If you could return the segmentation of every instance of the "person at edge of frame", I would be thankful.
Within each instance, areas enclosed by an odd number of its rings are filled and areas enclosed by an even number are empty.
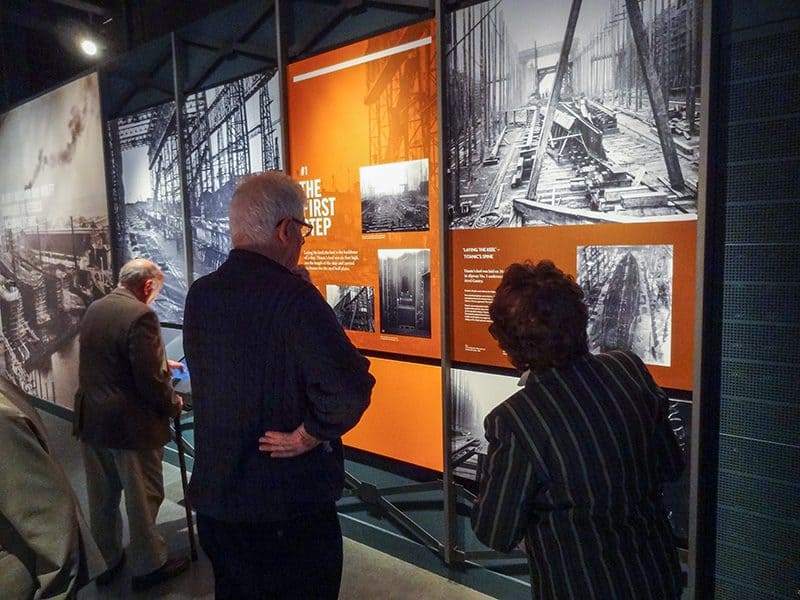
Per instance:
[[[143,591],[184,572],[189,566],[188,556],[168,558],[166,542],[156,526],[156,518],[164,496],[163,469],[163,447],[171,438],[169,419],[178,415],[182,407],[182,399],[173,392],[170,368],[183,368],[182,364],[166,359],[158,318],[150,307],[164,284],[164,275],[157,265],[143,257],[127,261],[120,271],[118,288],[89,306],[82,320],[80,330],[79,386],[75,396],[74,433],[80,439],[87,482],[90,522],[93,535],[110,569],[97,578],[98,585],[107,585],[120,572],[129,554],[133,591]],[[126,552],[122,545],[121,495],[124,491],[131,541]]]
[[[490,331],[515,367],[524,373],[524,388],[500,404],[484,420],[489,447],[481,478],[480,490],[471,515],[474,530],[480,541],[501,552],[511,552],[523,538],[530,566],[533,598],[541,599],[601,599],[680,598],[683,580],[671,529],[662,501],[662,483],[677,479],[685,466],[684,454],[673,429],[681,427],[677,407],[655,383],[641,359],[626,349],[592,355],[588,349],[587,328],[588,312],[580,286],[548,260],[536,263],[512,264],[506,270],[489,310],[492,321]]]
[[[93,579],[105,570],[106,566],[85,521],[76,497],[61,466],[51,451],[44,424],[34,408],[21,394],[0,392],[0,454],[4,463],[0,473],[0,592],[6,600],[25,600],[32,598],[71,599]]]
[[[337,599],[342,571],[342,538],[335,502],[342,494],[344,479],[343,450],[340,437],[357,424],[369,403],[375,380],[368,372],[369,363],[348,340],[333,311],[298,264],[301,247],[313,228],[303,220],[306,194],[294,180],[279,172],[263,172],[242,179],[234,193],[229,210],[233,247],[226,261],[214,272],[195,281],[187,294],[183,326],[186,361],[192,373],[195,433],[195,461],[188,497],[196,510],[200,543],[213,564],[216,599],[312,598]]]

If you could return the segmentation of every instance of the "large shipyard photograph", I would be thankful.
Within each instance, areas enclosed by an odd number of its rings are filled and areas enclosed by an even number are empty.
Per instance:
[[[198,277],[214,271],[226,258],[231,246],[228,217],[228,207],[238,179],[247,174],[267,170],[278,170],[282,168],[280,153],[280,111],[277,72],[272,71],[251,75],[194,95],[187,98],[187,167],[186,172],[193,244],[193,262],[194,276]]]
[[[448,211],[452,228],[481,228],[682,220],[696,219],[699,152],[700,58],[702,0],[592,0],[548,3],[539,10],[524,0],[497,0],[476,4],[448,15],[446,57],[449,74],[446,89]]]
[[[185,102],[187,147],[186,178],[193,244],[192,255],[195,278],[211,272],[223,262],[231,247],[227,211],[237,178],[255,171],[279,169],[279,110],[271,105],[276,96],[274,72],[249,76],[187,97]],[[180,324],[188,282],[184,246],[184,225],[174,102],[169,103],[109,122],[109,129],[112,151],[112,172],[115,201],[116,246],[122,258],[143,257],[155,261],[165,273],[165,285],[153,306],[161,321]]]
[[[66,85],[0,117],[0,228],[0,377],[23,391],[52,402],[71,407],[77,384],[78,333],[82,316],[91,302],[109,292],[112,286],[111,256],[103,164],[102,139],[96,76],[91,75]]]
[[[69,370],[70,381],[77,376],[67,355],[77,357],[77,335],[82,314],[92,301],[106,294],[111,289],[110,250],[107,219],[100,217],[95,218],[69,217],[63,222],[35,218],[26,225],[22,222],[4,224],[0,246],[0,320],[2,324],[0,365],[3,375],[25,391],[47,400],[64,404],[72,403],[69,390],[58,389],[54,376],[61,370]]]
[[[153,307],[162,322],[180,323],[187,287],[183,243],[183,226],[174,103],[169,103],[109,122],[108,126],[112,159],[112,187],[114,195],[115,246],[118,256],[119,267],[130,258],[147,258],[159,265],[165,276],[164,285]]]

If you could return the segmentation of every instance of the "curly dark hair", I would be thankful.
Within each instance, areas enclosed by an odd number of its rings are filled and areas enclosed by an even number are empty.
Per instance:
[[[513,365],[520,370],[530,369],[536,373],[552,367],[563,367],[588,352],[587,324],[588,310],[583,300],[584,293],[573,277],[564,273],[548,260],[543,260],[534,265],[530,262],[511,264],[506,270],[489,309],[492,322],[489,330],[509,357]]]

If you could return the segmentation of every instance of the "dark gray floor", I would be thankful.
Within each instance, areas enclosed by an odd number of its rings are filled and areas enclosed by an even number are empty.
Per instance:
[[[491,598],[474,590],[364,545],[345,538],[344,551],[344,568],[340,599],[429,599],[433,600],[456,599],[463,600]],[[134,594],[130,589],[130,572],[125,568],[111,585],[99,588],[92,584],[80,593],[79,599],[160,598],[178,599],[191,598],[213,598],[213,576],[209,561],[201,552],[198,561],[192,564],[189,571],[175,579],[140,594]],[[158,524],[166,539],[172,555],[188,554],[189,547],[184,508],[177,503],[183,496],[178,468],[165,463],[164,470],[166,497],[158,516]],[[40,411],[49,433],[51,447],[62,463],[85,511],[86,505],[85,481],[78,446],[70,434],[70,425],[59,417]],[[125,539],[128,535],[126,524]]]

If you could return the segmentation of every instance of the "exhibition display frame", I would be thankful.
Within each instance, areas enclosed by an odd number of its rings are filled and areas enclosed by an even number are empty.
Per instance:
[[[438,457],[421,459],[412,450],[381,447],[382,426],[369,435],[354,434],[344,442],[356,448],[362,461],[375,454],[382,465],[395,461],[405,473],[417,471],[425,482],[382,487],[348,473],[347,492],[392,521],[449,565],[462,566],[489,560],[494,564],[504,556],[485,549],[466,549],[458,504],[473,499],[474,483],[456,475],[451,446],[454,433],[453,371],[459,369],[510,377],[515,372],[496,360],[469,362],[453,348],[464,322],[456,322],[453,306],[463,303],[463,286],[456,288],[456,251],[451,221],[448,153],[446,79],[448,75],[445,14],[489,2],[418,1],[386,2],[334,8],[328,3],[278,1],[261,3],[243,1],[102,66],[98,72],[109,222],[112,238],[118,235],[113,217],[120,201],[113,182],[112,145],[109,123],[173,101],[181,228],[176,250],[182,252],[186,288],[195,280],[195,257],[187,161],[188,132],[186,104],[188,97],[265,71],[274,71],[278,84],[280,138],[277,142],[283,169],[298,179],[299,151],[293,146],[292,125],[303,117],[292,114],[290,72],[300,61],[311,60],[406,28],[429,27],[433,37],[438,166],[434,188],[436,231],[426,249],[437,256],[428,265],[436,292],[428,318],[439,323],[427,330],[432,343],[425,351],[394,350],[385,344],[370,345],[365,334],[355,344],[382,369],[407,368],[407,373],[426,372],[425,378],[438,384],[432,395],[440,411],[426,437],[436,430],[439,437],[423,441],[436,446]],[[709,216],[706,205],[711,93],[711,32],[712,1],[703,2],[699,152],[694,245],[684,245],[684,261],[691,253],[693,294],[680,308],[694,312],[682,325],[690,328],[693,354],[679,380],[668,379],[670,396],[692,405],[688,551],[690,586],[694,583],[700,502],[700,485],[697,478],[703,454],[698,452],[705,411],[698,392],[701,388],[700,358],[705,338],[702,329],[705,247]],[[431,532],[391,501],[391,495],[441,493],[441,530]],[[358,231],[358,235],[403,236],[376,228]],[[111,253],[114,274],[123,263],[120,250]],[[387,394],[385,402],[402,403],[402,394]],[[309,23],[301,17],[316,7],[317,13]],[[523,555],[519,550],[510,560],[518,562]],[[174,320],[164,320],[166,326],[180,326]],[[430,480],[432,474],[441,474],[441,479]]]

